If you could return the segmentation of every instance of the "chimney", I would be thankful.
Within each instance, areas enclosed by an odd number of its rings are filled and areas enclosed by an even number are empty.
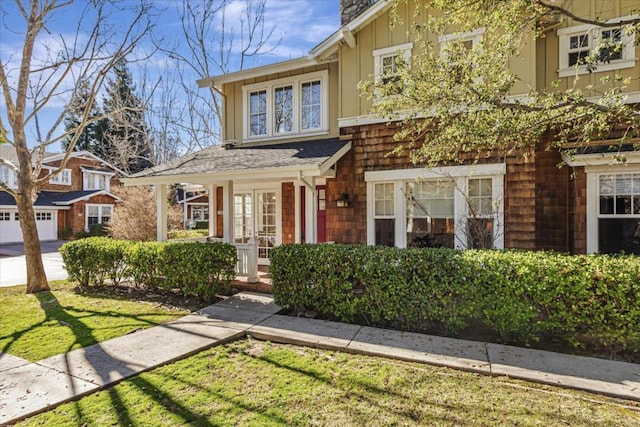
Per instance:
[[[346,24],[351,21],[357,16],[378,0],[340,0],[341,26]]]

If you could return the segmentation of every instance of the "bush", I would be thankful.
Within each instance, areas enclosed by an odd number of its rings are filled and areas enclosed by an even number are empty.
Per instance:
[[[276,303],[288,309],[311,309],[340,320],[408,330],[438,329],[456,337],[467,327],[478,328],[506,343],[531,345],[541,340],[556,342],[596,352],[640,352],[640,258],[636,256],[616,256],[600,255],[574,256],[549,252],[478,250],[459,251],[444,248],[408,249],[362,246],[324,245],[285,245],[272,250],[270,271]]]
[[[230,284],[235,276],[236,250],[233,245],[222,243],[174,242],[139,242],[120,240],[103,237],[93,237],[64,244],[60,251],[70,278],[79,282],[82,286],[106,284],[108,278],[113,285],[121,283],[124,278],[129,278],[138,286],[151,289],[178,290],[185,295],[192,295],[206,300],[218,293],[227,293],[230,289]]]
[[[203,230],[194,229],[190,230],[172,230],[168,232],[168,239],[186,239],[191,238],[206,237],[209,235],[208,230]]]

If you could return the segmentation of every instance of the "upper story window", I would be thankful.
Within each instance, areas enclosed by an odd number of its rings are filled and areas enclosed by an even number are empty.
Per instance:
[[[319,133],[328,131],[328,71],[321,71],[277,80],[244,86],[243,91],[244,130],[243,135],[244,139],[255,140],[292,136],[301,133]]]
[[[573,75],[585,74],[590,72],[607,71],[635,67],[635,50],[633,34],[629,34],[621,27],[604,28],[585,24],[559,29],[557,32],[559,40],[559,67],[558,71],[559,77],[565,77]],[[592,64],[587,64],[589,58],[593,58]],[[609,21],[619,21],[619,19]]]
[[[399,77],[398,73],[400,64],[410,64],[411,55],[411,51],[413,47],[413,42],[379,49],[373,51],[374,61],[374,72],[376,81],[381,82],[385,85],[393,85],[395,86],[399,84]],[[400,90],[401,86],[396,88]]]
[[[71,176],[72,178],[72,173],[71,169],[63,169],[59,174],[52,178],[48,181],[52,184],[65,185],[71,185],[72,183]]]
[[[452,49],[454,45],[459,44],[463,51],[471,51],[475,46],[480,45],[483,35],[485,31],[484,28],[479,28],[472,31],[449,34],[439,36],[438,40],[440,44],[440,52],[442,56],[447,56]]]
[[[16,174],[13,169],[6,165],[0,165],[0,181],[7,185],[8,187],[13,188],[17,188]]]
[[[84,171],[83,176],[83,191],[94,190],[101,190],[110,191],[110,179],[114,174],[103,172],[92,172]]]

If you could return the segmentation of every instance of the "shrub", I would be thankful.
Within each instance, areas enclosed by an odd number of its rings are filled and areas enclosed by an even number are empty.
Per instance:
[[[191,238],[206,237],[209,235],[208,230],[203,230],[194,229],[190,230],[172,230],[168,232],[168,239],[186,239]]]
[[[102,237],[94,237],[67,243],[61,247],[61,254],[70,278],[85,286],[94,284],[105,285],[108,278],[112,284],[119,284],[125,277],[130,279],[138,286],[145,286],[151,289],[178,290],[185,295],[192,295],[207,300],[217,293],[224,293],[230,291],[230,284],[235,275],[236,250],[233,245],[222,243],[174,242],[139,242],[119,240]]]
[[[61,229],[60,229],[58,233],[58,238],[61,240],[66,240],[70,238],[73,234],[73,232],[71,228],[69,227],[65,227]]]
[[[354,321],[384,327],[391,326],[407,330],[421,330],[426,327],[443,329],[455,337],[468,326],[478,327],[505,343],[533,344],[541,340],[554,341],[597,352],[640,352],[640,258],[636,256],[585,255],[575,256],[550,252],[479,250],[458,251],[444,248],[406,249],[360,246],[326,245],[285,245],[272,250],[270,272],[276,304],[292,309],[307,308],[346,322]]]

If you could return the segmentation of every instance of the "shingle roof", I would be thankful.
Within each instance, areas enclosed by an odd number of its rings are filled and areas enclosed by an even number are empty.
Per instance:
[[[72,201],[79,199],[87,198],[97,193],[103,193],[103,190],[92,190],[90,191],[78,191],[66,192],[42,191],[39,193],[34,206],[38,206],[43,207],[47,206],[51,207],[68,205]],[[0,191],[0,205],[15,205],[15,201],[11,195],[4,191]]]
[[[220,146],[213,146],[195,153],[189,154],[172,161],[141,172],[132,176],[131,178],[172,176],[177,175],[200,174],[241,171],[245,172],[253,170],[258,171],[282,168],[320,166],[350,142],[342,141],[338,138],[329,139],[261,145],[245,146],[241,145],[236,147],[226,149]]]

